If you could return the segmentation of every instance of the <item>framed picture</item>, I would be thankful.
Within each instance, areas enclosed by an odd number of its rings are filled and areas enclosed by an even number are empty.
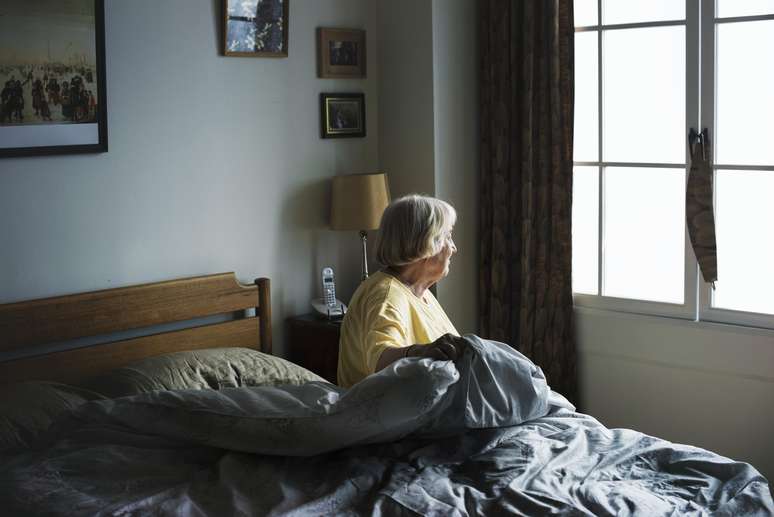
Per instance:
[[[44,155],[70,153],[107,152],[107,126],[105,85],[104,0],[35,1],[23,0],[3,0],[0,8],[0,157]]]
[[[318,78],[361,78],[366,76],[366,48],[365,31],[352,29],[318,28]]]
[[[320,93],[321,126],[321,138],[363,137],[366,135],[365,122],[365,109],[364,94],[358,93]]]
[[[256,57],[288,57],[288,20],[289,0],[223,0],[223,19],[224,55],[229,56]]]

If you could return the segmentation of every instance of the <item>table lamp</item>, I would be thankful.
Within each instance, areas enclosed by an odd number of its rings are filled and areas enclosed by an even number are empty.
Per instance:
[[[359,230],[362,244],[362,280],[368,279],[367,252],[367,230],[378,229],[383,211],[390,202],[389,188],[386,173],[373,173],[371,174],[356,174],[333,177],[331,209],[331,228],[335,230],[351,231]]]

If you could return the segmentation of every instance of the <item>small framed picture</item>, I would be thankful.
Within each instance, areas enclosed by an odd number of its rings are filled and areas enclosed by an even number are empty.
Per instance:
[[[321,138],[365,137],[366,133],[365,124],[365,110],[364,93],[320,93],[321,126]]]
[[[4,0],[0,9],[0,134],[0,157],[34,156],[71,153],[88,153],[107,152],[107,133],[104,16],[104,0],[72,0],[65,2],[30,2],[26,0]]]
[[[362,78],[366,76],[366,48],[365,31],[352,29],[318,28],[318,78]]]
[[[259,57],[288,57],[288,20],[289,0],[223,0],[223,20],[224,56]]]

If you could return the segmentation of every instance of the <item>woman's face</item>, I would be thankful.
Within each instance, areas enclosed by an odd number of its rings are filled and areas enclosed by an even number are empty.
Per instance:
[[[435,255],[426,259],[426,274],[435,282],[448,275],[452,255],[457,252],[452,236],[452,231],[451,229],[443,233],[444,242],[441,250]]]

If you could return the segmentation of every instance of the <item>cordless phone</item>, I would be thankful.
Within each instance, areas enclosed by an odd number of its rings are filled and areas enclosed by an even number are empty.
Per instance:
[[[312,305],[318,313],[325,316],[329,319],[340,319],[346,312],[346,306],[336,298],[335,283],[335,277],[333,269],[329,267],[322,268],[321,277],[323,298],[312,300]]]
[[[332,268],[326,266],[322,271],[322,277],[323,299],[324,303],[329,307],[336,307],[337,303],[335,293],[335,289],[334,274]]]

